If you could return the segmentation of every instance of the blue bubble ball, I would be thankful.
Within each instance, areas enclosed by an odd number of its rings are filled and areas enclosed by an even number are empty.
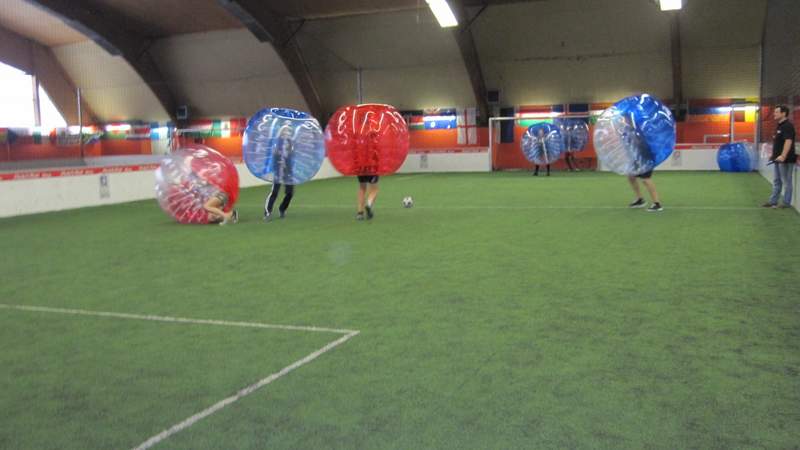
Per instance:
[[[538,165],[551,164],[558,160],[561,154],[564,150],[564,141],[562,133],[558,126],[550,123],[537,123],[528,128],[522,138],[521,147],[526,158],[530,161]]]
[[[670,110],[660,101],[647,93],[622,99],[606,110],[599,117],[595,126],[593,139],[596,152],[603,167],[622,175],[635,176],[652,170],[669,157],[674,149],[676,138],[675,120]]]
[[[717,162],[721,171],[726,172],[748,172],[752,170],[752,164],[749,150],[746,144],[742,143],[729,143],[721,146],[717,153]]]
[[[317,120],[308,113],[284,108],[267,108],[259,111],[249,119],[243,138],[243,156],[246,166],[254,176],[269,182],[292,185],[302,184],[314,177],[321,167],[325,154],[324,133]]]
[[[588,119],[580,118],[567,118],[563,119],[558,119],[556,122],[560,129],[564,138],[564,147],[566,152],[578,152],[584,150],[590,138]]]

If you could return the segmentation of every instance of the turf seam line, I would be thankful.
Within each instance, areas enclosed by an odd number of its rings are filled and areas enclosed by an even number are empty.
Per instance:
[[[201,420],[212,415],[233,403],[249,395],[300,367],[311,362],[327,352],[344,343],[361,332],[357,330],[351,330],[317,327],[267,324],[251,322],[241,322],[180,318],[164,316],[144,315],[46,307],[3,304],[0,303],[0,309],[8,309],[35,312],[42,312],[113,318],[155,321],[159,322],[241,327],[298,331],[327,332],[335,333],[344,335],[301,359],[266,377],[253,384],[241,389],[235,394],[222,400],[151,437],[141,444],[137,446],[132,450],[145,450],[151,448],[172,436],[190,427]]]

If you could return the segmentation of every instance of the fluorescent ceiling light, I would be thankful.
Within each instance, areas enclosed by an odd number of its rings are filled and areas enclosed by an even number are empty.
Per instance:
[[[458,25],[458,23],[449,5],[446,0],[426,0],[430,8],[435,16],[441,27],[445,28],[450,27],[454,27]]]
[[[116,125],[107,125],[104,129],[108,132],[119,132],[130,131],[132,127],[130,124],[120,124]]]
[[[682,7],[682,0],[660,0],[660,9],[663,11],[676,10],[680,10]]]
[[[528,113],[518,113],[516,116],[521,119],[542,118],[555,118],[563,116],[563,113],[557,112],[530,112]]]

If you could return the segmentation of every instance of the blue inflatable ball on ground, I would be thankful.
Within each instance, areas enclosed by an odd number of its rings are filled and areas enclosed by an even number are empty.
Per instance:
[[[253,175],[266,181],[283,184],[298,185],[310,180],[318,172],[325,157],[325,148],[323,131],[317,120],[308,113],[284,108],[267,108],[256,113],[248,122],[243,138],[243,157],[246,165]]]
[[[674,149],[676,137],[675,122],[671,111],[657,99],[647,94],[626,97],[616,103],[601,114],[595,126],[593,140],[598,157],[603,167],[623,175],[639,175],[652,170],[668,158]]]
[[[538,123],[529,127],[523,136],[521,144],[522,150],[526,158],[530,161],[538,165],[542,165],[551,164],[557,161],[564,150],[564,140],[560,129],[556,125],[549,123]]]
[[[567,118],[556,121],[561,131],[564,138],[564,149],[568,152],[578,152],[584,150],[590,138],[588,119],[580,118]]]
[[[721,146],[717,153],[717,162],[719,167],[722,172],[748,172],[752,170],[752,164],[749,150],[746,144],[742,143],[729,143]]]

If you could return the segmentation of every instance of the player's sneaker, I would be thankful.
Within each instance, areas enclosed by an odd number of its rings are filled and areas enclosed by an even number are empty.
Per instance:
[[[286,211],[284,210],[279,210],[279,218],[284,219],[286,215]]]
[[[769,202],[765,202],[765,203],[761,205],[762,207],[767,208],[777,208],[777,205]]]
[[[356,215],[356,219],[357,221],[361,221],[365,220],[365,216],[364,212],[358,212]]]
[[[646,206],[646,203],[643,198],[639,198],[633,202],[629,204],[629,208],[642,208]]]
[[[365,207],[367,220],[368,219],[372,219],[374,216],[374,214],[373,209],[371,205],[367,204]]]
[[[650,212],[658,212],[663,211],[663,208],[661,204],[659,203],[654,203],[645,211]]]
[[[265,210],[264,213],[263,220],[264,222],[268,222],[271,221],[272,217],[271,213],[270,212]]]

